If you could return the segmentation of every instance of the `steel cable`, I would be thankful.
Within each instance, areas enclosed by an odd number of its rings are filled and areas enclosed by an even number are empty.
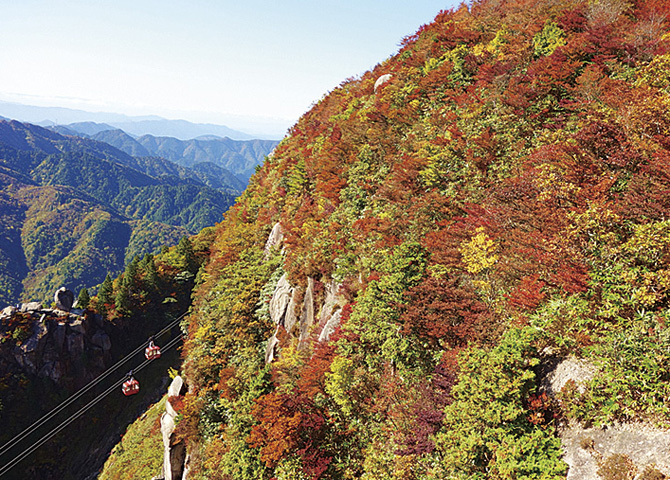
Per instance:
[[[124,383],[126,376],[115,383],[104,392],[96,397],[76,413],[63,422],[57,427],[52,430],[5,465],[0,468],[0,477],[8,471],[25,458],[65,428],[71,423],[80,417],[104,398]],[[176,343],[182,339],[182,335],[180,334],[172,340],[164,347],[160,350],[168,352]],[[134,370],[139,371],[152,361],[147,359]]]
[[[144,342],[138,347],[115,364],[97,377],[77,392],[57,406],[7,442],[0,449],[0,457],[8,451],[38,428],[70,405],[110,375],[131,358],[145,348]],[[159,337],[176,326],[179,321],[185,317],[187,313],[184,313],[156,334],[153,337]]]

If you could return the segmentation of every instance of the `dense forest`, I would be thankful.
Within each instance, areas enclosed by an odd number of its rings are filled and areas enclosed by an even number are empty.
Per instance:
[[[65,286],[76,292],[100,284],[109,272],[117,276],[134,256],[156,251],[163,245],[175,245],[183,236],[195,233],[218,222],[245,186],[245,182],[223,167],[209,163],[197,164],[192,168],[180,166],[169,160],[157,157],[134,157],[104,142],[73,136],[65,136],[37,126],[13,121],[0,121],[0,286],[0,304],[15,303],[19,300],[49,302],[56,288]],[[262,148],[253,150],[259,163],[263,159]],[[244,158],[241,168],[246,169],[251,160]]]
[[[182,368],[190,390],[180,401],[179,437],[189,445],[189,479],[562,479],[569,472],[559,436],[568,424],[595,428],[635,422],[667,430],[670,426],[668,395],[670,387],[670,175],[670,3],[660,0],[479,0],[442,13],[403,41],[399,52],[359,78],[345,80],[302,117],[261,168],[223,221],[208,232],[211,254],[198,275]],[[598,462],[600,479],[664,478],[668,466],[636,462],[622,454],[607,456],[590,437],[583,437],[579,448]],[[542,385],[543,371],[565,357],[588,364],[596,373],[551,393]],[[146,460],[146,452],[139,452],[135,467]]]
[[[200,137],[188,140],[181,140],[169,137],[159,137],[151,135],[143,135],[137,138],[133,138],[121,130],[109,130],[96,133],[91,138],[108,143],[133,156],[157,156],[187,167],[193,167],[204,164],[213,164],[237,176],[245,185],[249,178],[255,171],[259,159],[263,158],[275,147],[278,142],[270,140],[247,140],[243,141],[213,136]]]
[[[180,363],[178,348],[163,348],[161,357],[146,365],[141,364],[149,335],[164,347],[168,341],[174,346],[181,346],[179,318],[187,311],[199,268],[207,256],[212,229],[205,229],[192,241],[185,237],[172,247],[165,247],[155,255],[136,256],[116,279],[106,276],[96,296],[92,300],[85,289],[78,298],[80,308],[68,316],[65,312],[48,309],[37,312],[0,313],[0,421],[4,426],[0,436],[2,477],[9,479],[75,480],[96,478],[105,460],[127,426],[162,396],[169,381],[169,372]],[[114,384],[131,368],[137,368],[135,376],[141,383],[142,394],[127,399]],[[19,454],[41,440],[48,441],[22,462],[14,463]],[[50,441],[50,433],[57,434]],[[161,456],[161,450],[152,455]],[[160,443],[160,437],[152,443]]]

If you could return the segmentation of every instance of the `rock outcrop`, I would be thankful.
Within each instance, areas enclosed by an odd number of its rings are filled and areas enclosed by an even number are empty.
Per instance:
[[[288,332],[291,329],[288,327],[295,323],[294,316],[296,315],[292,312],[290,312],[290,307],[295,306],[293,302],[294,293],[295,289],[290,285],[286,273],[279,280],[269,304],[270,317],[275,324],[284,326]],[[287,323],[287,316],[289,317]]]
[[[74,386],[80,386],[94,378],[112,362],[110,337],[103,327],[103,323],[100,317],[88,312],[77,310],[67,313],[61,310],[43,309],[41,304],[34,302],[14,307],[4,308],[0,314],[0,374],[13,374],[19,372],[41,378],[48,378],[57,383],[68,377]],[[87,363],[80,361],[83,356],[87,357]]]
[[[635,474],[641,474],[647,469],[652,469],[670,477],[670,459],[668,455],[670,448],[670,431],[659,429],[644,423],[621,424],[587,428],[576,423],[572,423],[559,428],[559,434],[564,452],[563,460],[568,464],[569,468],[566,480],[601,480],[598,470],[605,462],[615,460],[628,462]],[[578,391],[584,392],[586,383],[598,373],[596,367],[586,360],[570,357],[552,362],[551,367],[546,369],[542,377],[542,389],[554,398],[568,382],[573,382]]]
[[[283,241],[283,232],[281,226],[278,221],[274,226],[267,240],[264,251],[266,256],[270,253],[272,249],[277,247],[281,245]]]
[[[181,377],[177,375],[174,379],[168,389],[168,397],[165,405],[166,411],[161,418],[161,432],[163,440],[164,449],[163,472],[162,478],[166,480],[184,480],[187,475],[186,462],[187,464],[186,447],[182,441],[175,439],[173,434],[176,426],[176,418],[178,414],[171,402],[182,395],[184,388],[184,384]]]
[[[269,316],[277,326],[273,335],[268,341],[265,354],[265,363],[270,363],[276,358],[277,348],[281,346],[278,335],[282,327],[290,335],[298,339],[298,347],[302,348],[307,345],[311,335],[317,335],[318,341],[322,342],[327,341],[339,324],[341,316],[341,306],[345,303],[339,292],[341,284],[332,279],[323,286],[323,292],[320,296],[315,293],[317,282],[314,278],[308,276],[306,288],[299,288],[291,285],[286,274],[279,278],[269,303]],[[279,222],[273,228],[266,243],[265,250],[266,255],[274,248],[281,244],[283,236]]]
[[[325,296],[322,308],[321,307],[319,318],[319,324],[322,328],[318,338],[319,342],[328,341],[330,337],[340,323],[341,315],[341,306],[344,302],[343,298],[339,295],[341,284],[333,280],[325,285]]]
[[[377,92],[384,84],[388,82],[392,79],[392,75],[390,74],[384,74],[379,77],[376,81],[374,85],[374,92],[377,93]]]
[[[584,428],[578,425],[573,425],[560,431],[560,436],[563,448],[565,452],[564,461],[569,465],[569,469],[566,480],[601,480],[598,471],[601,465],[618,457],[622,461],[627,460],[632,468],[632,475],[625,478],[640,478],[635,474],[641,474],[647,469],[653,469],[666,476],[648,477],[643,478],[667,478],[670,474],[670,459],[668,455],[670,451],[670,431],[659,429],[643,423],[613,425],[606,428]]]
[[[69,313],[74,303],[74,293],[64,287],[60,287],[56,292],[54,296],[54,300],[57,309]]]

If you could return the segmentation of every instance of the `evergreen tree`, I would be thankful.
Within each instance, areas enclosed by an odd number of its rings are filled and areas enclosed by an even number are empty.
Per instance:
[[[192,243],[187,236],[182,237],[182,238],[177,246],[176,251],[183,259],[184,265],[184,269],[194,275],[197,273],[198,269],[197,259],[196,259]]]
[[[88,291],[86,288],[82,288],[79,293],[77,300],[78,309],[79,308],[80,308],[84,309],[88,307],[91,299]]]
[[[98,293],[96,303],[96,307],[97,311],[103,315],[107,313],[107,306],[113,304],[113,284],[109,272],[101,285],[100,289]]]
[[[139,271],[142,278],[143,291],[151,297],[155,297],[160,292],[160,288],[159,284],[160,280],[158,272],[154,260],[154,256],[150,254],[146,254],[140,262],[138,266]]]
[[[130,287],[130,276],[125,271],[119,279],[117,291],[115,295],[115,300],[116,310],[119,315],[126,316],[130,313],[131,302]]]

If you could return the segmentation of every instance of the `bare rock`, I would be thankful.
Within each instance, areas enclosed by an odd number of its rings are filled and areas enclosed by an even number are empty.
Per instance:
[[[374,93],[377,93],[378,89],[383,85],[388,82],[392,79],[392,75],[390,74],[384,74],[379,77],[376,81],[374,85]]]
[[[66,342],[67,350],[71,357],[80,354],[84,352],[84,335],[77,333],[71,333],[66,336]]]
[[[337,310],[336,312],[332,314],[320,333],[318,340],[320,342],[327,342],[332,334],[335,330],[339,324],[341,319],[341,310]]]
[[[266,347],[265,358],[265,363],[268,364],[274,360],[276,352],[276,347],[279,342],[277,335],[279,331],[279,327],[278,325],[274,334],[270,339]]]
[[[54,296],[54,301],[56,304],[56,308],[65,312],[69,312],[73,306],[74,300],[74,293],[64,287],[60,287],[56,292]]]
[[[283,241],[283,234],[280,223],[278,221],[274,226],[267,240],[264,251],[266,256],[267,257],[273,248],[280,246]]]
[[[314,279],[308,276],[308,282],[303,301],[303,306],[300,321],[300,339],[299,337],[300,344],[304,344],[307,340],[312,326],[314,323]]]
[[[62,363],[58,362],[48,362],[43,365],[38,374],[41,377],[51,378],[50,379],[55,382],[59,382],[61,378],[65,377],[66,370]]]
[[[186,460],[186,447],[184,443],[180,441],[176,441],[172,435],[175,428],[175,419],[177,414],[170,404],[168,399],[166,403],[166,411],[161,418],[161,431],[164,447],[163,473],[165,480],[172,480],[183,479]],[[180,395],[184,386],[182,378],[178,375],[172,382],[168,389],[168,397]]]
[[[44,346],[44,340],[48,332],[47,328],[44,324],[36,321],[33,325],[33,331],[31,337],[24,341],[20,348],[24,355],[25,354],[36,353],[42,350]]]
[[[23,313],[30,312],[38,311],[42,310],[43,306],[41,303],[37,302],[27,302],[29,303],[24,303],[20,305],[19,311]]]
[[[296,306],[298,303],[298,298],[299,292],[297,289],[293,289],[293,293],[290,301],[286,308],[283,324],[287,332],[291,333],[293,328],[298,321],[298,317],[296,315]]]
[[[77,319],[77,320],[72,321],[68,324],[69,328],[72,332],[75,332],[81,334],[85,334],[86,332],[86,326],[82,320],[81,319]]]
[[[91,343],[95,346],[99,347],[104,351],[102,352],[107,352],[111,350],[111,341],[108,335],[102,330],[98,330],[91,338]]]
[[[319,342],[327,341],[335,329],[339,325],[341,318],[341,312],[340,308],[342,301],[339,291],[342,285],[334,280],[326,284],[324,302],[319,315],[319,323],[322,327],[322,329],[318,339]]]
[[[325,285],[325,296],[323,305],[320,314],[320,323],[325,324],[329,320],[335,309],[339,307],[341,300],[339,293],[342,284],[335,281],[336,280],[332,280]]]
[[[17,308],[14,306],[6,306],[0,313],[0,318],[5,318],[13,316],[17,311]]]
[[[596,368],[590,363],[585,360],[578,359],[574,357],[569,357],[562,360],[552,369],[547,373],[543,380],[543,386],[544,390],[551,395],[556,395],[566,384],[570,380],[574,381],[581,394],[584,390],[584,384],[593,378],[596,373]]]
[[[293,297],[294,290],[289,284],[286,273],[279,280],[269,304],[269,310],[270,316],[274,323],[278,325],[284,325],[284,320],[287,308]]]
[[[670,475],[670,432],[640,423],[638,424],[620,424],[603,428],[591,428],[585,429],[578,425],[574,425],[564,429],[560,434],[562,445],[565,453],[564,460],[569,466],[567,480],[601,480],[597,473],[600,462],[615,454],[627,456],[634,464],[638,474],[642,473],[647,466],[652,466],[665,475]]]
[[[54,342],[56,348],[58,352],[63,351],[65,345],[65,341],[67,328],[66,324],[59,322],[54,322],[51,329]]]
[[[41,359],[41,354],[43,350],[47,333],[47,329],[45,325],[35,321],[33,325],[32,335],[21,343],[22,344],[14,349],[14,358],[17,363],[28,372],[34,374],[38,372],[39,366]]]

